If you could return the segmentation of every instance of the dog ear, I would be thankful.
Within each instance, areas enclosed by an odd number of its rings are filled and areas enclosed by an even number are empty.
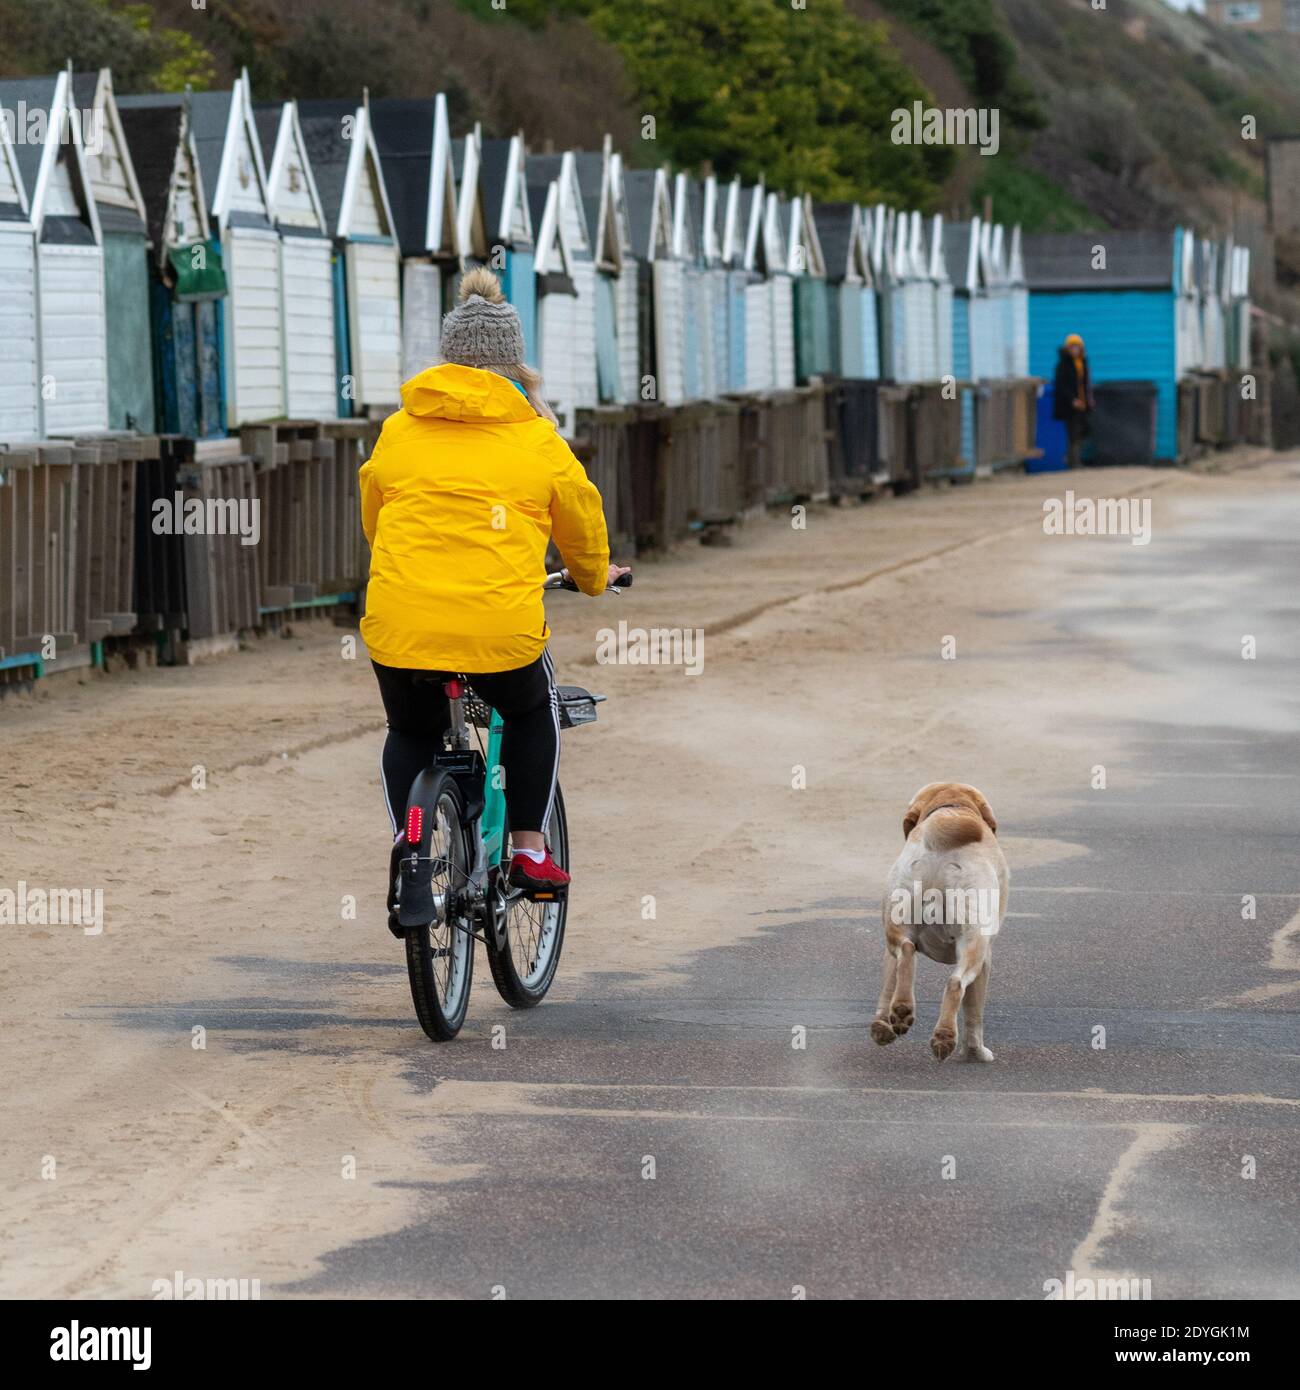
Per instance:
[[[998,828],[996,819],[986,798],[977,791],[974,793],[980,815],[995,835]]]
[[[903,821],[903,830],[904,838],[907,839],[918,823],[920,816],[920,801],[918,797],[911,805],[905,814]]]

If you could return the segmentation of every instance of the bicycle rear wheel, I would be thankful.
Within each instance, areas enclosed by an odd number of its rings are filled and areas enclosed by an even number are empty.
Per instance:
[[[432,893],[439,906],[433,921],[405,929],[408,972],[415,1012],[425,1033],[435,1041],[453,1040],[464,1023],[470,995],[474,956],[474,940],[468,920],[459,904],[468,878],[468,851],[460,794],[454,780],[444,772],[430,784],[418,783],[412,794],[423,808],[425,819],[421,853],[432,858]]]
[[[555,977],[562,948],[567,914],[567,897],[551,903],[531,902],[505,884],[505,866],[503,862],[497,885],[497,909],[505,915],[505,943],[499,946],[496,931],[489,929],[485,934],[489,964],[497,990],[512,1008],[532,1008],[543,1000]],[[551,817],[546,830],[546,841],[555,862],[567,871],[569,864],[567,824],[562,794],[557,785]]]

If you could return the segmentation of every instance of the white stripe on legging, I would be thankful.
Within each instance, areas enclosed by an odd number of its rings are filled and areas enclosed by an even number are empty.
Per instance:
[[[398,823],[394,814],[384,773],[383,758],[384,749],[381,745],[379,761],[381,787],[383,791],[386,808],[389,815],[393,834],[395,840],[399,831]]]
[[[558,779],[558,771],[561,731],[558,710],[558,694],[555,687],[553,661],[548,649],[544,649],[543,656],[548,679],[552,717],[555,729],[555,753],[551,783],[543,818],[542,833],[545,834],[550,822]]]

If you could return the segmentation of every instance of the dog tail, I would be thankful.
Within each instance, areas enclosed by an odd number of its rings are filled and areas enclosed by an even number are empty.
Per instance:
[[[986,826],[981,817],[973,811],[954,809],[941,809],[930,816],[924,821],[923,840],[926,848],[931,851],[940,852],[950,851],[982,840]]]

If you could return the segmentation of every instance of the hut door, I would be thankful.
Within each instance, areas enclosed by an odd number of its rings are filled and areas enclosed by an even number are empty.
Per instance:
[[[11,441],[32,440],[40,433],[36,338],[36,270],[35,243],[31,231],[0,231],[0,281],[4,286],[4,348],[0,350],[4,358],[4,370],[0,372],[0,438]]]

